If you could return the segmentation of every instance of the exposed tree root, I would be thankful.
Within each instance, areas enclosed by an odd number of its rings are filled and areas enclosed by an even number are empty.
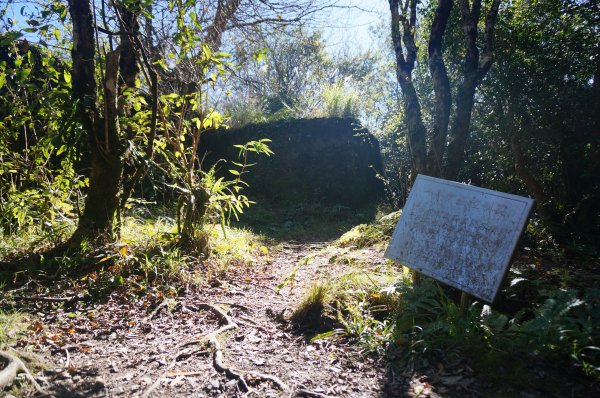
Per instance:
[[[330,398],[330,396],[320,393],[303,389],[297,389],[295,393],[295,397],[317,398]]]
[[[19,358],[4,351],[0,351],[0,362],[4,363],[4,368],[0,370],[0,389],[13,384],[14,380],[19,372],[23,372],[39,393],[46,394],[46,393],[34,378],[24,363]]]
[[[192,307],[183,307],[190,309],[199,310],[201,309],[210,311],[218,317],[222,325],[217,329],[206,335],[201,339],[183,343],[180,348],[206,343],[213,351],[213,366],[218,372],[223,373],[229,378],[238,381],[238,387],[244,392],[248,392],[249,388],[246,381],[246,377],[256,380],[270,381],[285,393],[289,393],[290,390],[288,386],[276,376],[253,372],[249,372],[245,375],[233,368],[229,367],[224,364],[224,355],[218,337],[222,333],[238,328],[238,326],[227,313],[214,305],[203,303],[196,308]],[[159,385],[161,381],[175,365],[178,359],[187,354],[190,348],[186,348],[179,351],[171,363],[164,372],[145,392],[141,398],[147,398]]]
[[[290,390],[288,386],[282,380],[277,377],[273,375],[260,373],[256,372],[248,372],[246,375],[249,379],[265,381],[270,381],[280,389],[283,393],[288,394]]]
[[[249,388],[243,375],[234,369],[226,366],[224,363],[224,358],[222,350],[219,342],[215,334],[211,333],[209,336],[208,344],[214,350],[213,357],[213,365],[217,371],[221,373],[225,373],[228,378],[233,379],[238,381],[238,386],[242,392],[248,392]]]

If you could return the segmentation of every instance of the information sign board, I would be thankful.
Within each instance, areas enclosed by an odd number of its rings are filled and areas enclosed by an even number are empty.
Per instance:
[[[507,269],[518,240],[525,225],[533,203],[532,199],[426,176],[419,174],[414,184],[386,252],[385,256],[415,270],[486,301],[493,302]]]

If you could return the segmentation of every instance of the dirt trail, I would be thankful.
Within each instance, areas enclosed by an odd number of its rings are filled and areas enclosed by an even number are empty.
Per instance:
[[[39,380],[50,393],[62,397],[127,397],[131,396],[196,397],[266,397],[295,396],[318,397],[377,397],[395,395],[384,392],[386,381],[385,368],[371,357],[361,354],[358,349],[339,340],[324,340],[313,343],[304,335],[294,331],[286,319],[312,281],[328,271],[327,256],[323,251],[329,242],[301,243],[288,242],[272,249],[266,264],[249,269],[231,278],[211,281],[210,285],[166,299],[163,305],[153,309],[138,298],[113,293],[106,303],[87,306],[81,302],[76,309],[57,309],[44,314],[37,334],[45,334],[36,348],[51,352],[52,365]],[[229,368],[230,373],[216,371],[214,359],[215,346],[206,341],[207,335],[232,321],[237,327],[215,336],[223,357],[223,365]],[[287,278],[289,283],[278,293],[277,286]],[[219,310],[229,315],[229,321],[219,314]],[[241,374],[243,381],[235,380]]]
[[[275,246],[257,265],[231,268],[220,280],[214,277],[182,290],[163,293],[140,285],[135,292],[136,282],[128,281],[127,288],[116,288],[103,302],[74,300],[70,303],[31,299],[29,313],[36,313],[36,320],[17,350],[26,361],[30,351],[43,354],[32,362],[47,361],[45,370],[34,369],[37,382],[50,394],[44,396],[69,397],[379,397],[523,397],[567,396],[559,392],[552,394],[532,388],[525,391],[508,383],[499,387],[483,378],[460,357],[449,355],[442,362],[430,363],[426,361],[406,367],[380,357],[365,354],[358,346],[343,338],[309,341],[316,331],[298,331],[289,321],[290,316],[308,289],[316,283],[335,280],[344,273],[389,266],[383,256],[383,249],[377,246],[359,250],[332,248],[329,242],[287,242]],[[581,392],[576,396],[593,396],[584,392],[595,390],[577,378],[572,380],[559,369],[544,367],[538,372],[549,372],[545,379],[555,376],[565,381],[565,391]],[[82,290],[60,280],[47,296],[78,297]],[[30,396],[43,396],[30,391]]]

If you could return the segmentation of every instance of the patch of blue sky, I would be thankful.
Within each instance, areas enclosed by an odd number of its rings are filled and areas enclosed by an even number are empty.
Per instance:
[[[355,0],[341,0],[337,2],[336,7],[324,10],[312,23],[315,29],[321,30],[326,41],[328,50],[334,53],[340,51],[348,51],[357,53],[365,51],[377,46],[373,38],[371,31],[379,27],[383,24],[387,24],[389,19],[389,4],[387,0],[369,0],[365,1]]]

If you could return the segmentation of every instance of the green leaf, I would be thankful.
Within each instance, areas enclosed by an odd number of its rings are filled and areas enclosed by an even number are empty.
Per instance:
[[[16,75],[19,80],[25,79],[30,75],[31,71],[31,69],[29,68],[25,68],[20,70],[19,70]]]
[[[6,76],[5,73],[0,73],[0,88],[2,88],[5,84],[6,80]]]
[[[261,62],[265,60],[267,53],[267,49],[265,48],[266,49],[262,49],[254,53],[252,56],[256,62]]]
[[[208,45],[204,44],[206,45],[203,45],[203,52],[206,59],[210,59],[212,54],[212,52]]]
[[[63,73],[63,76],[66,83],[71,83],[71,73],[69,71],[65,70]]]
[[[231,174],[239,176],[240,174],[240,172],[236,170],[230,169],[229,171]]]

